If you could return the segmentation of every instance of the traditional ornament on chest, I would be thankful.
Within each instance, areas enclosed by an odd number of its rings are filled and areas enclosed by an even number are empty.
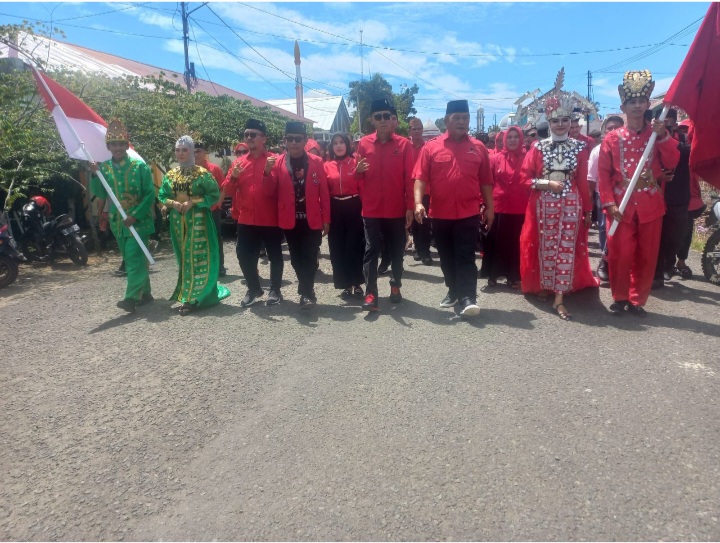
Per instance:
[[[192,196],[192,184],[197,176],[197,166],[190,168],[175,168],[168,173],[168,177],[172,183],[173,191],[178,202],[183,203]]]
[[[633,135],[625,128],[620,135],[619,141],[621,170],[625,186],[628,186],[631,178],[635,171],[639,158],[643,153],[645,149],[646,143],[640,136]],[[656,184],[651,168],[654,149],[651,149],[636,186],[636,190],[642,190],[647,191],[652,189]],[[628,172],[632,169],[632,173]]]
[[[549,180],[563,183],[563,190],[559,193],[549,192],[550,196],[557,199],[564,197],[571,191],[571,178],[578,165],[578,155],[585,146],[585,143],[573,139],[557,142],[548,139],[540,142],[536,147],[541,151],[543,159],[543,175]]]

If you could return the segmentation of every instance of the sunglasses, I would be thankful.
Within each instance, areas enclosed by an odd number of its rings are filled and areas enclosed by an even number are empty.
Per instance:
[[[246,132],[248,131],[244,132],[244,137],[247,139],[253,139],[258,136],[262,136],[262,133],[258,132]]]
[[[379,114],[381,113],[377,113],[373,115],[373,119],[377,121],[386,120],[386,121],[391,119],[391,114],[389,113],[385,113]]]
[[[539,135],[536,133],[530,133],[526,136],[531,137],[536,137]]]
[[[304,137],[302,136],[286,136],[285,139],[287,143],[300,143],[303,141]]]
[[[235,154],[237,156],[244,156],[242,155],[248,154],[249,151],[236,151]]]

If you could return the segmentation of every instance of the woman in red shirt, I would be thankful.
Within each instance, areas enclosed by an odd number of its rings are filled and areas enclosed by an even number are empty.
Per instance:
[[[363,273],[364,241],[364,230],[361,213],[362,207],[359,192],[359,177],[355,174],[362,173],[367,166],[364,160],[357,164],[352,151],[349,138],[345,134],[335,133],[328,147],[330,159],[324,164],[331,200],[331,221],[332,227],[328,235],[328,241],[335,288],[342,289],[341,298],[347,300],[353,297],[363,300],[364,294],[361,285],[365,282]]]
[[[520,288],[520,236],[530,195],[530,189],[522,183],[520,173],[525,155],[525,150],[522,130],[517,126],[511,126],[503,135],[501,150],[491,157],[491,165],[493,176],[493,197],[495,217],[486,241],[483,261],[487,260],[488,286],[496,286],[498,277],[506,277],[508,286],[515,289]]]

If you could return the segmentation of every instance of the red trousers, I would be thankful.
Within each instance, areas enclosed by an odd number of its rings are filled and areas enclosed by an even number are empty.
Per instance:
[[[608,257],[610,284],[613,300],[618,301],[629,301],[634,305],[644,306],[647,301],[650,292],[658,256],[663,221],[662,217],[651,222],[640,224],[636,215],[631,223],[620,223],[614,235],[608,238]],[[608,229],[611,221],[607,221]]]

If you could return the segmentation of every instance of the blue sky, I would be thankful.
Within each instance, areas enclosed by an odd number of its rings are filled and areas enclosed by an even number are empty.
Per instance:
[[[447,100],[470,99],[472,108],[484,106],[487,122],[515,109],[513,102],[526,91],[549,91],[561,66],[565,68],[565,89],[587,94],[588,70],[592,75],[594,101],[600,102],[602,114],[619,110],[617,87],[626,69],[650,69],[656,78],[656,93],[667,90],[710,4],[706,2],[587,3],[583,2],[536,3],[397,3],[341,2],[319,3],[261,3],[211,2],[207,7],[192,1],[190,21],[190,60],[195,62],[197,75],[261,99],[294,98],[293,43],[299,40],[306,97],[316,94],[347,94],[348,83],[370,73],[380,72],[398,92],[403,84],[420,86],[415,105],[422,120],[442,118]],[[46,21],[65,32],[68,42],[181,72],[184,68],[180,3],[92,3],[0,3],[0,23],[18,23],[22,19]]]

